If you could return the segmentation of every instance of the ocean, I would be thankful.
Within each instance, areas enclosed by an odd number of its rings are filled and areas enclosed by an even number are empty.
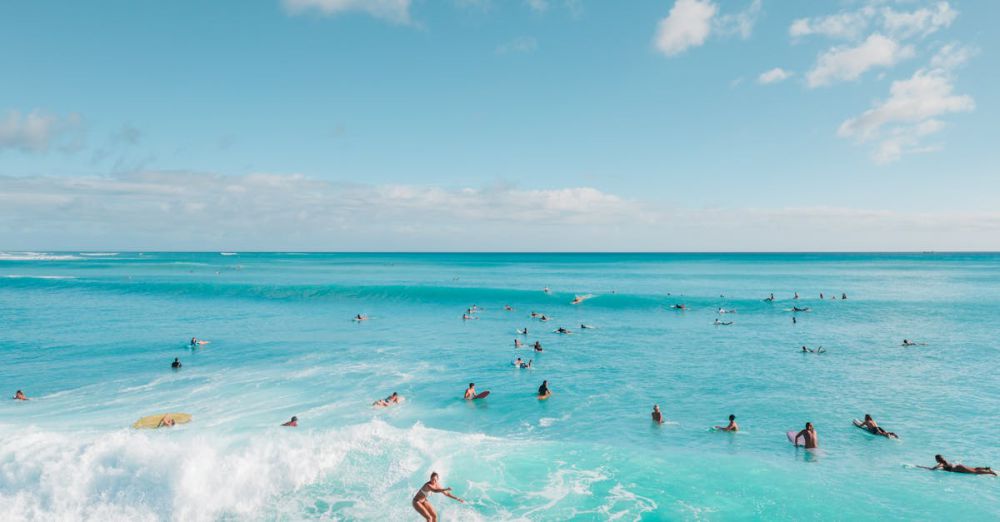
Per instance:
[[[419,520],[410,500],[433,470],[465,503],[430,495],[442,520],[995,520],[1000,514],[1000,481],[992,477],[926,471],[937,453],[968,466],[1000,466],[998,314],[1000,310],[1000,254],[471,254],[0,252],[0,394],[23,390],[31,401],[0,400],[0,520]],[[167,429],[135,430],[129,426],[139,417],[168,412],[190,412],[193,421]],[[815,452],[791,446],[784,433],[814,423],[821,443]],[[900,440],[871,436],[851,424],[868,413]],[[384,410],[370,405],[396,390],[406,401]],[[475,402],[461,399],[469,382],[492,394]],[[711,431],[732,413],[743,430],[737,433]],[[653,403],[661,407],[667,422],[656,426],[649,419]],[[554,395],[543,402],[534,395],[544,379]],[[534,360],[530,370],[511,366],[516,356]],[[482,308],[468,321],[461,317],[472,304]],[[532,310],[550,317],[546,323],[530,317]],[[279,426],[294,414],[298,428]],[[211,341],[191,349],[190,337]],[[591,294],[588,300],[572,306],[574,296]],[[826,352],[802,354],[802,345]],[[903,348],[904,337],[921,344]]]

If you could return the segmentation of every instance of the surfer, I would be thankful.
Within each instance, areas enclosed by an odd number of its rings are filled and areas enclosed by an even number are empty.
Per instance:
[[[847,298],[846,293],[842,293],[841,300],[846,300]]]
[[[171,367],[174,369],[178,369],[182,367],[182,364],[179,360],[179,358],[175,358],[175,360],[171,363]]]
[[[563,327],[559,327],[558,329],[554,331],[554,333],[565,334],[571,334],[572,332]]]
[[[794,296],[793,299],[799,299],[799,294],[796,292],[794,292]]]
[[[583,324],[581,324],[580,327],[582,329],[594,329],[595,327],[591,325]]]
[[[543,380],[543,383],[539,386],[538,391],[538,399],[546,399],[551,396],[551,392],[547,385],[547,380]]]
[[[807,312],[811,309],[808,307],[801,307],[803,308],[793,306],[792,310],[790,311],[797,312]]]
[[[686,305],[682,304],[673,304],[675,305],[671,305],[672,310],[673,309],[682,310],[687,310],[687,309]]]
[[[423,484],[413,498],[412,503],[413,508],[428,522],[435,522],[438,520],[436,512],[429,501],[428,495],[431,493],[440,493],[464,504],[464,500],[450,493],[453,488],[443,488],[438,484],[439,476],[437,472],[433,472],[430,477],[429,481]]]
[[[533,349],[535,352],[539,352],[543,351],[543,349],[541,344],[539,341],[535,341],[534,346],[533,344]]]
[[[195,337],[192,337],[190,343],[191,346],[204,345],[209,343],[209,341],[199,339]]]
[[[373,403],[373,407],[386,407],[390,406],[394,404],[399,404],[402,399],[397,392],[393,392],[392,394],[384,399],[381,399]]]
[[[771,293],[768,298],[765,298],[764,301],[767,302],[772,302],[776,299],[775,298],[773,293]]]
[[[530,313],[530,317],[532,318],[536,318],[540,315],[537,312],[533,311]]]
[[[921,343],[904,339],[902,343],[902,346],[906,347],[913,346],[924,346],[925,344],[926,343]]]
[[[652,421],[657,424],[663,424],[663,419],[662,414],[658,405],[654,404],[651,414]]]
[[[723,322],[716,318],[713,324],[717,326],[722,325],[731,325],[734,323],[731,321]]]
[[[551,292],[550,288],[546,286],[545,288],[544,286],[543,292],[547,294],[551,294]]]
[[[23,390],[17,390],[15,394],[12,399],[14,400],[18,400],[25,401],[29,400],[26,396],[22,391]]]
[[[795,316],[793,314],[792,319],[793,324],[796,324],[797,322],[797,320]]]
[[[527,369],[532,367],[533,360],[529,360],[528,362],[524,362],[521,357],[517,357],[513,364],[516,368]]]
[[[545,322],[549,321],[549,319],[545,314],[541,314],[539,318],[539,320]]]
[[[734,313],[737,311],[734,309],[727,309],[719,307],[718,312],[719,314]]]
[[[528,330],[525,326],[525,328],[518,330],[517,329],[517,334],[523,335],[527,335],[528,334]]]
[[[997,473],[989,467],[977,467],[973,468],[960,464],[952,464],[948,462],[940,455],[935,455],[936,465],[932,467],[917,466],[921,468],[931,470],[942,470],[950,472],[972,474],[992,475],[997,477]]]
[[[172,427],[176,424],[174,420],[169,414],[161,418],[156,428],[167,427]]]
[[[824,295],[821,291],[819,294],[819,297],[821,300],[824,299]]]
[[[465,314],[463,314],[462,319],[465,320],[470,320],[477,319],[477,318],[472,316],[467,313]]]
[[[715,426],[714,428],[717,430],[734,432],[739,431],[739,427],[735,420],[735,415],[730,414],[728,418],[730,423],[726,426]]]
[[[471,400],[475,398],[477,394],[476,392],[474,383],[470,383],[464,395],[464,399]]]
[[[520,348],[524,345],[523,344],[520,339],[516,338],[515,337],[514,344],[515,349]]]
[[[353,319],[358,322],[360,322],[368,320],[368,316],[365,314],[357,314]]]
[[[508,304],[504,306],[505,311],[513,311],[515,310],[511,307],[512,306]]]
[[[886,431],[877,424],[869,414],[866,414],[862,423],[858,424],[855,422],[858,427],[866,430],[875,435],[880,435],[889,438],[899,438],[895,433]]]
[[[296,427],[298,426],[297,421],[297,416],[292,416],[290,420],[289,421],[282,424],[281,425],[281,426],[286,427]]]
[[[804,447],[807,449],[814,449],[818,447],[818,436],[811,422],[807,422],[804,429],[797,433],[794,438],[793,444],[798,447],[798,439],[801,437],[804,441]]]

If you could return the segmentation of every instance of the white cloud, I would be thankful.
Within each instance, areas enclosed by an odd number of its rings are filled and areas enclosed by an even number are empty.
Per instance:
[[[461,250],[619,251],[930,250],[1000,250],[1000,212],[930,212],[898,213],[893,211],[816,206],[793,208],[673,208],[660,202],[632,200],[591,188],[524,189],[511,187],[461,188],[336,183],[297,175],[262,174],[235,176],[185,172],[145,172],[112,177],[0,177],[0,242],[6,249],[27,250],[61,249],[184,250]]]
[[[789,29],[790,36],[796,38],[814,35],[818,35],[836,38],[853,39],[859,38],[867,29],[876,12],[874,8],[867,6],[859,10],[839,13],[832,15],[810,18],[805,18],[794,20]]]
[[[701,46],[709,36],[712,25],[712,20],[718,10],[717,6],[709,0],[677,0],[667,16],[660,21],[655,39],[656,48],[668,56],[676,55],[691,47]]]
[[[283,0],[284,7],[291,13],[298,14],[305,12],[316,11],[330,16],[352,11],[364,12],[374,17],[382,19],[399,24],[411,24],[410,10],[411,0]]]
[[[24,115],[17,111],[10,111],[5,118],[0,119],[0,152],[7,148],[24,152],[46,152],[53,144],[60,144],[68,148],[76,148],[82,129],[82,118],[76,114],[70,114],[64,118],[43,113],[36,110]]]
[[[875,103],[874,107],[855,117],[842,122],[837,135],[846,138],[853,138],[861,142],[879,141],[873,158],[881,164],[897,160],[905,153],[933,150],[920,145],[923,138],[941,130],[945,126],[938,118],[947,114],[973,111],[976,105],[971,96],[955,94],[951,69],[963,63],[967,57],[959,48],[949,45],[941,49],[932,61],[932,68],[918,70],[909,79],[894,81],[891,86],[889,98]]]
[[[917,36],[926,36],[948,26],[954,21],[959,13],[944,1],[936,3],[933,7],[924,7],[911,11],[897,11],[890,7],[877,9],[874,2],[852,11],[845,11],[831,15],[797,19],[789,26],[789,35],[793,38],[798,38],[815,35],[850,40],[859,40],[873,25],[896,39],[905,39]]]
[[[521,36],[500,45],[496,48],[496,54],[521,53],[529,53],[535,51],[538,46],[537,41],[534,37]]]
[[[941,47],[931,60],[931,67],[936,68],[950,70],[954,69],[962,65],[966,62],[975,54],[975,50],[955,42],[952,42]]]
[[[525,2],[532,11],[539,12],[544,12],[549,8],[549,4],[548,0],[525,0]]]
[[[886,8],[882,10],[883,24],[886,31],[901,38],[916,36],[924,37],[950,25],[959,14],[946,2],[939,2],[932,8],[921,8],[914,11],[906,12],[896,11],[891,8]]]
[[[728,14],[722,15],[716,18],[715,26],[713,30],[723,34],[736,34],[745,39],[750,37],[753,28],[761,11],[762,4],[762,0],[753,0],[749,6],[744,10],[734,14]]]
[[[815,66],[806,76],[807,84],[811,87],[815,87],[827,85],[837,81],[844,81],[855,80],[867,71],[875,67],[890,67],[902,60],[914,56],[914,50],[912,46],[904,46],[885,36],[877,33],[871,35],[864,41],[856,46],[840,46],[831,48],[819,57]]]
[[[770,84],[780,82],[792,76],[794,73],[783,69],[779,67],[776,67],[760,74],[758,78],[758,83],[763,84]]]

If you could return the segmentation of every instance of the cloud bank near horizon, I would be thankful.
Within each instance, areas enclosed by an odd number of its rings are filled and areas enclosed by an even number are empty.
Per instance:
[[[1000,250],[1000,212],[960,213],[902,213],[883,210],[830,207],[766,208],[679,208],[616,196],[591,187],[529,189],[507,186],[448,188],[410,185],[376,185],[332,182],[293,174],[260,174],[237,176],[190,172],[147,171],[108,177],[0,177],[0,250],[275,250],[528,251],[747,251],[942,250]]]

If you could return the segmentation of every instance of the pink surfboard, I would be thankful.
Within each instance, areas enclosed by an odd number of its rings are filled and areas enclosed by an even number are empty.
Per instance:
[[[798,431],[787,431],[786,435],[789,441],[794,445],[805,445],[804,436],[798,438],[802,440],[801,444],[796,444],[796,436],[798,433]]]

